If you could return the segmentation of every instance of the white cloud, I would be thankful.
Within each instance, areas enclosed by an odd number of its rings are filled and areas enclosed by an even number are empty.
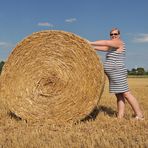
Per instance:
[[[137,37],[136,35],[133,41],[137,43],[148,43],[148,34],[140,33],[142,34],[138,34]]]
[[[50,23],[46,22],[40,22],[39,21],[38,26],[50,27],[54,27],[54,25]]]
[[[5,50],[14,48],[16,46],[14,44],[6,42],[1,42],[0,40],[0,49],[1,49]]]
[[[70,23],[72,23],[78,20],[75,18],[68,18],[70,19],[66,19],[65,22]]]
[[[0,46],[4,46],[8,44],[5,42],[0,42]]]

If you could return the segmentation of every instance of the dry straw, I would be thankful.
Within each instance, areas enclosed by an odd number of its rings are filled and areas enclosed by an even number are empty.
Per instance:
[[[83,118],[91,112],[97,104],[102,93],[104,85],[104,74],[102,64],[99,58],[96,54],[94,50],[87,42],[87,41],[72,33],[68,32],[53,30],[47,30],[43,31],[37,32],[29,36],[19,43],[13,50],[5,64],[1,75],[0,82],[0,98],[3,103],[8,110],[15,115],[27,120],[47,120],[52,123],[56,123],[79,120]]]

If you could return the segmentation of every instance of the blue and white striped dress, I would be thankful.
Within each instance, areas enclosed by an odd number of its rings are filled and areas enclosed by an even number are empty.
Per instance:
[[[114,93],[116,94],[125,92],[129,91],[127,80],[127,69],[125,65],[125,45],[124,48],[122,52],[117,52],[116,49],[113,48],[107,52],[106,56],[106,60],[104,64],[104,68],[105,72],[108,77],[109,81],[109,87],[110,93]]]

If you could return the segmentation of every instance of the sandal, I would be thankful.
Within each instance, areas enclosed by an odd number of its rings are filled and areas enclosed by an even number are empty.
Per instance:
[[[144,120],[144,117],[142,116],[143,117],[137,116],[134,118],[137,120]]]

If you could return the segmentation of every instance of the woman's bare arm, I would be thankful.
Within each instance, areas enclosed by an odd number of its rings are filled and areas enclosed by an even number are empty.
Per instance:
[[[106,46],[94,46],[92,47],[96,50],[103,51],[107,51],[111,48],[110,47]]]
[[[92,42],[88,42],[93,46],[105,46],[117,48],[117,49],[121,47],[122,43],[122,41],[117,39],[118,40],[99,40]]]

